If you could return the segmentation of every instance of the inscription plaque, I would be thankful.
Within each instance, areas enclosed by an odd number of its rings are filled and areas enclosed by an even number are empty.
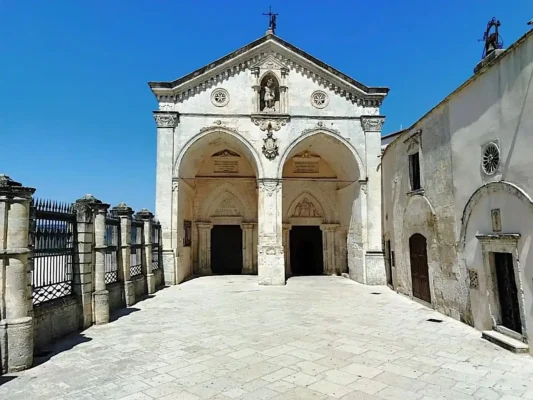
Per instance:
[[[214,173],[238,173],[238,162],[240,155],[230,150],[226,149],[226,150],[221,151],[214,154],[212,156],[214,164]]]
[[[231,159],[225,158],[223,159],[214,159],[214,172],[217,173],[238,173],[238,159]]]
[[[293,159],[294,169],[293,173],[319,173],[320,171],[319,165],[320,157],[313,155],[306,151],[300,155],[294,157]]]

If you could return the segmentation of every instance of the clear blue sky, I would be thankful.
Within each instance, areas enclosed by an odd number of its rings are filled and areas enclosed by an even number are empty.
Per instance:
[[[113,205],[124,200],[138,211],[141,207],[154,208],[156,130],[152,115],[156,102],[147,85],[148,81],[173,80],[262,36],[267,26],[267,19],[260,14],[268,9],[269,2],[279,14],[277,35],[367,85],[387,86],[392,89],[381,110],[387,117],[384,134],[410,125],[469,77],[482,52],[481,38],[488,20],[494,16],[502,21],[501,33],[507,47],[527,31],[526,22],[533,17],[533,0],[380,0],[233,1],[135,0],[0,0],[0,172],[37,189],[37,196],[71,202],[88,192]]]

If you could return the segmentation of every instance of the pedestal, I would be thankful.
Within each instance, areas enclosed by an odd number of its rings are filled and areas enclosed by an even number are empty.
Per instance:
[[[98,325],[103,324],[107,324],[109,321],[109,292],[106,290],[101,290],[93,292],[94,317],[94,323]]]
[[[258,277],[258,281],[260,285],[285,285],[286,281],[285,274],[285,267],[283,246],[259,246],[258,251],[258,260],[259,264]]]

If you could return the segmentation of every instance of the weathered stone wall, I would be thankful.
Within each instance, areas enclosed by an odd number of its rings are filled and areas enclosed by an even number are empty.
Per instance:
[[[62,337],[80,329],[81,316],[81,307],[74,297],[55,300],[47,303],[42,304],[34,308],[33,313],[34,349],[41,350],[54,341]]]
[[[115,283],[107,285],[107,289],[109,292],[109,305],[110,311],[113,311],[125,307],[125,303],[124,292],[122,287],[120,283]]]
[[[147,294],[146,289],[146,284],[145,277],[141,275],[133,278],[132,279],[135,289],[135,295],[136,299],[140,299],[141,298]]]
[[[395,257],[392,273],[393,286],[398,292],[413,296],[409,244],[409,238],[417,232],[426,238],[431,298],[433,307],[445,314],[461,320],[471,321],[468,303],[468,294],[465,288],[466,277],[465,272],[460,270],[455,247],[455,215],[453,189],[448,104],[444,103],[389,145],[385,151],[382,162],[383,184],[383,214],[384,234],[391,242],[391,248]],[[409,173],[409,155],[418,151],[420,156],[421,184],[423,191],[411,192]]]

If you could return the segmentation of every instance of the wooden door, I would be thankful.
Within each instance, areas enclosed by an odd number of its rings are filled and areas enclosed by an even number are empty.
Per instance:
[[[496,273],[498,293],[501,315],[501,324],[505,327],[517,333],[522,333],[520,313],[518,299],[518,295],[513,264],[512,255],[509,253],[494,253],[494,258]]]
[[[412,280],[413,296],[430,303],[431,301],[427,255],[427,247],[426,238],[420,234],[414,234],[409,238],[410,259]]]

